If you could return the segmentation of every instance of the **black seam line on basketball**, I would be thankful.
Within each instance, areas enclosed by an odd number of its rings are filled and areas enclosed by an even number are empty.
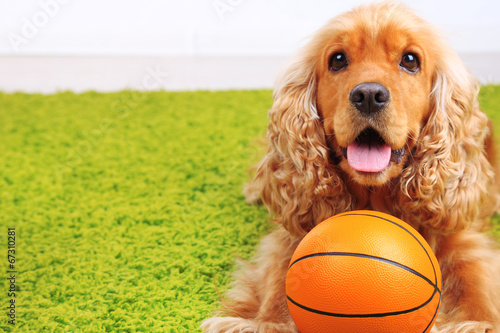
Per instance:
[[[384,220],[393,224],[399,227],[404,230],[412,236],[420,245],[425,252],[433,268],[435,280],[437,285],[437,276],[436,269],[432,260],[428,252],[420,241],[410,231],[401,225],[395,222],[385,218],[376,215],[366,214],[353,213],[349,212],[350,213],[344,213],[346,214],[339,216],[334,217],[337,218],[345,216],[368,216],[378,218]]]
[[[427,330],[431,325],[434,321],[438,313],[441,303],[441,297],[440,295],[438,306],[437,305],[436,310],[434,314],[432,319],[431,319],[429,323],[422,333],[425,333]]]
[[[288,269],[289,269],[298,262],[311,258],[315,257],[330,256],[342,256],[357,257],[376,260],[405,270],[421,278],[434,288],[437,292],[442,293],[439,289],[436,284],[435,284],[429,279],[420,273],[409,267],[388,259],[370,255],[358,253],[346,252],[319,252],[321,253],[316,253],[304,256],[296,260],[290,265]]]
[[[432,295],[427,301],[420,305],[414,308],[400,311],[390,312],[384,313],[362,314],[352,314],[338,313],[334,313],[313,309],[296,302],[287,295],[287,299],[292,303],[297,306],[307,311],[318,314],[328,316],[334,317],[351,318],[363,318],[384,317],[402,315],[416,311],[424,307],[431,302],[436,294],[437,290],[435,289]],[[438,306],[440,303],[441,298],[439,294],[439,301]]]

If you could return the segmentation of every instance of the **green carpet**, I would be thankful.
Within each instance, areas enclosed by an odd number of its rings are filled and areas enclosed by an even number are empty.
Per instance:
[[[265,207],[247,206],[240,191],[248,176],[247,170],[263,154],[258,143],[266,130],[267,112],[272,103],[270,90],[221,92],[151,93],[124,92],[105,94],[91,92],[82,94],[62,93],[47,96],[32,94],[0,94],[0,211],[2,215],[0,241],[1,256],[0,303],[2,310],[0,331],[15,332],[197,332],[199,324],[218,306],[219,294],[226,292],[236,256],[249,259],[259,239],[271,228]],[[6,296],[10,287],[7,253],[7,227],[15,228],[15,298]],[[481,100],[484,109],[493,115],[500,102],[500,85],[483,88]],[[9,324],[7,314],[11,298],[15,300],[15,326]]]

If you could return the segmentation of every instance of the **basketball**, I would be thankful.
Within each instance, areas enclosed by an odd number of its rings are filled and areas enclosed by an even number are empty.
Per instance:
[[[372,211],[353,211],[334,216],[324,221],[311,230],[300,243],[294,253],[289,265],[286,278],[286,293],[288,306],[292,317],[301,333],[344,332],[342,333],[394,332],[417,333],[430,332],[438,313],[441,299],[441,274],[437,260],[429,245],[417,231],[406,223],[390,215]]]

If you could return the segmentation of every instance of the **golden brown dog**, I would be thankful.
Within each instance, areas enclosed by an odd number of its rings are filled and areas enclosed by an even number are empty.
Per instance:
[[[225,301],[223,311],[202,324],[203,332],[297,332],[287,308],[285,293],[285,276],[291,255],[303,236],[317,224],[333,215],[355,209],[369,209],[389,213],[411,224],[426,238],[438,258],[443,276],[442,305],[433,332],[500,332],[500,256],[493,243],[482,231],[498,206],[494,177],[493,158],[489,121],[479,108],[477,100],[478,86],[454,51],[448,47],[429,24],[398,3],[386,2],[357,8],[334,19],[317,32],[278,80],[268,130],[268,152],[258,166],[254,179],[246,190],[248,201],[262,200],[280,227],[264,239],[253,264],[243,264]]]

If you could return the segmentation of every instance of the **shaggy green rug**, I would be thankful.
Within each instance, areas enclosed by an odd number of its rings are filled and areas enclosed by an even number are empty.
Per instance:
[[[217,307],[219,298],[227,289],[236,256],[249,259],[260,237],[271,228],[265,207],[247,206],[240,191],[248,176],[247,170],[262,154],[259,142],[266,130],[266,114],[272,103],[270,90],[262,91],[200,92],[170,93],[163,92],[141,93],[130,91],[106,94],[90,92],[82,94],[62,93],[47,96],[34,94],[0,94],[0,210],[2,214],[0,240],[2,277],[0,281],[1,309],[0,331],[15,332],[197,332],[199,324]],[[500,102],[500,86],[488,86],[482,90],[481,100],[484,110],[493,115]]]

